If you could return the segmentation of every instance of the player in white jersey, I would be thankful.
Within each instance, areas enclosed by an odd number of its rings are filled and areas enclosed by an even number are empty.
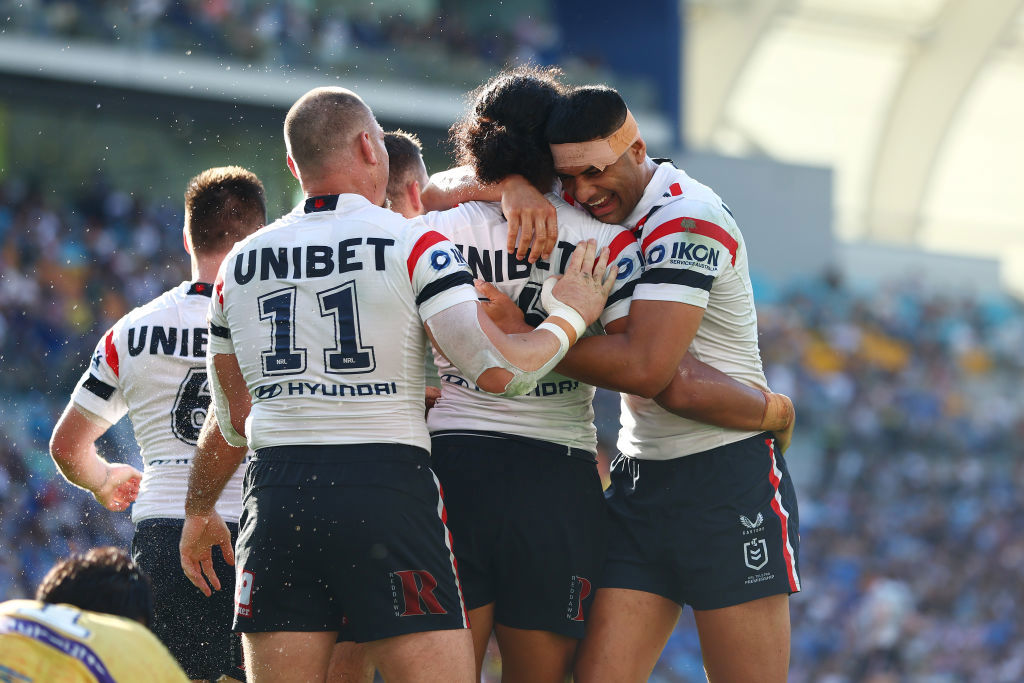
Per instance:
[[[605,575],[576,667],[576,678],[587,681],[646,680],[677,620],[683,603],[693,606],[709,680],[785,681],[788,669],[790,624],[787,595],[800,590],[797,557],[799,542],[796,497],[782,455],[771,435],[757,430],[714,428],[670,414],[650,399],[662,392],[687,348],[698,358],[755,388],[767,391],[758,348],[755,312],[743,239],[729,210],[717,195],[670,164],[650,160],[636,124],[618,93],[602,86],[575,89],[552,116],[546,131],[563,187],[576,203],[600,221],[635,226],[646,266],[634,293],[625,333],[585,340],[558,367],[569,375],[626,391],[623,401],[623,427],[609,491],[612,524]]]
[[[601,312],[616,271],[605,277],[606,251],[599,259],[594,241],[577,250],[552,293],[552,314],[534,333],[505,336],[480,309],[470,273],[454,245],[434,230],[383,209],[388,171],[382,130],[360,97],[342,88],[316,88],[293,105],[284,123],[289,165],[307,196],[299,208],[235,247],[218,276],[210,312],[211,354],[208,359],[218,426],[230,444],[248,443],[256,452],[246,476],[238,551],[239,588],[236,598],[236,630],[240,629],[254,680],[317,680],[323,678],[344,615],[354,639],[366,643],[371,660],[387,680],[470,681],[474,673],[472,648],[440,492],[429,466],[429,438],[422,412],[424,325],[436,346],[484,390],[516,396],[531,390]],[[197,457],[186,503],[190,518],[216,520],[212,506],[226,467]],[[201,544],[193,543],[187,523],[182,539],[183,564]]]
[[[594,464],[596,441],[592,407],[593,387],[552,372],[531,394],[510,400],[483,394],[440,358],[443,394],[427,419],[433,435],[433,464],[444,487],[464,591],[470,611],[479,666],[493,623],[502,654],[503,680],[562,680],[569,672],[593,592],[598,588],[604,541],[604,502]],[[540,259],[533,265],[504,252],[508,225],[496,203],[466,202],[452,210],[428,214],[425,219],[454,240],[479,278],[494,284],[481,289],[494,299],[515,299],[533,325],[545,314],[536,295],[544,278],[561,271],[578,238],[590,236],[608,245],[619,266],[620,278],[594,331],[625,325],[630,295],[641,270],[636,240],[628,230],[598,221],[574,209],[551,192],[546,197],[558,208],[559,240],[550,260]],[[546,117],[561,96],[561,85],[545,70],[519,68],[499,75],[477,90],[472,112],[453,131],[461,160],[472,173],[473,183],[497,183],[513,172],[526,177],[534,188],[552,187],[554,176],[552,161],[543,133]],[[754,391],[753,426],[762,420],[763,397]],[[710,369],[709,382],[737,383]],[[739,386],[744,399],[751,392]]]
[[[218,266],[235,241],[254,232],[265,223],[264,186],[254,174],[237,166],[209,169],[190,180],[185,196],[185,244],[191,258],[192,278],[124,316],[102,338],[51,437],[51,454],[64,475],[73,483],[93,492],[99,501],[112,510],[124,509],[133,499],[132,518],[136,526],[132,556],[154,580],[157,609],[153,629],[194,680],[218,679],[223,673],[243,680],[236,639],[230,634],[230,590],[210,601],[199,595],[180,572],[176,545],[183,525],[189,468],[210,399],[205,363],[208,341],[206,318]],[[129,466],[106,463],[96,452],[94,442],[127,412],[130,417],[145,466],[141,477]],[[241,506],[241,472],[231,482],[216,507],[236,535]],[[214,448],[233,450],[220,438]]]

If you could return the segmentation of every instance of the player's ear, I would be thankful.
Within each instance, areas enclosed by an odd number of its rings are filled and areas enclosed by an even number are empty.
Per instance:
[[[289,169],[292,174],[296,179],[301,181],[296,165],[293,159],[289,153],[286,158],[286,163]]]
[[[406,191],[409,200],[409,204],[413,211],[415,211],[416,215],[422,215],[424,212],[424,208],[421,197],[421,192],[422,190],[419,181],[413,180],[407,184]]]
[[[365,162],[370,165],[377,165],[379,162],[377,155],[368,132],[364,130],[360,135],[359,139],[360,145],[360,151]]]
[[[182,235],[183,233],[183,242],[186,253],[190,255],[192,254],[192,250],[190,244],[189,236],[188,235],[187,228],[183,228]]]
[[[642,164],[646,158],[646,143],[642,138],[638,138],[631,146],[629,150],[632,159],[638,164]]]

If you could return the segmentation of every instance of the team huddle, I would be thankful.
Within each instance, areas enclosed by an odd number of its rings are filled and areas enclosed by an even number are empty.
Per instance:
[[[305,197],[289,214],[267,224],[263,184],[238,166],[210,169],[192,179],[185,194],[185,239],[193,278],[123,317],[102,339],[55,430],[50,451],[64,475],[111,510],[133,509],[132,559],[152,578],[155,601],[152,629],[191,680],[360,681],[479,681],[488,641],[496,637],[504,681],[644,681],[650,674],[686,603],[693,607],[706,673],[710,681],[785,681],[790,649],[789,595],[800,590],[797,500],[782,453],[792,437],[793,404],[767,387],[758,347],[757,322],[744,242],[730,210],[715,193],[666,160],[649,158],[638,124],[617,92],[604,86],[566,87],[553,71],[522,67],[501,73],[476,90],[468,113],[451,129],[460,167],[429,179],[414,135],[384,132],[360,97],[342,88],[315,88],[292,105],[283,126],[289,166]],[[602,492],[592,403],[596,386],[622,392],[622,426],[608,490]],[[127,412],[146,463],[143,472],[101,459],[94,442]],[[431,379],[423,368],[428,354],[437,370]]]

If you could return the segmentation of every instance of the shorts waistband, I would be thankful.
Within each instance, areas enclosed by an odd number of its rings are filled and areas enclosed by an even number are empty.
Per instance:
[[[431,438],[454,437],[487,438],[509,440],[521,443],[531,448],[545,452],[553,456],[565,456],[583,460],[593,463],[597,461],[595,454],[589,451],[560,444],[528,437],[500,432],[494,432],[479,430],[439,430],[431,433]]]
[[[428,467],[430,463],[429,452],[423,448],[404,444],[382,443],[366,443],[360,444],[317,445],[273,446],[259,449],[255,451],[252,462],[291,462],[313,464],[372,462],[401,462]]]
[[[181,529],[184,524],[184,518],[148,518],[138,522],[135,526],[137,530],[144,530],[154,528],[174,528]],[[224,520],[229,529],[237,527],[237,521]]]

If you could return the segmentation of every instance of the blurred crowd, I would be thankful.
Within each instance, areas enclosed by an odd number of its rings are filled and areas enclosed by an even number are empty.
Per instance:
[[[507,12],[499,16],[463,12],[456,6],[443,8],[432,2],[410,3],[406,12],[388,12],[389,3],[314,2],[310,0],[136,0],[122,4],[97,0],[0,0],[6,32],[26,33],[37,36],[98,41],[125,48],[210,57],[229,57],[249,63],[315,67],[328,70],[339,65],[360,61],[360,55],[387,57],[394,72],[419,74],[437,63],[450,65],[472,61],[484,66],[503,65],[510,62],[562,63],[573,56],[560,54],[558,27],[524,8],[510,24]],[[590,62],[601,58],[588,55]]]
[[[788,456],[800,498],[802,593],[793,599],[792,681],[1024,681],[1024,581],[1024,534],[1015,527],[1024,517],[1024,461],[1017,459],[1024,434],[1024,308],[1018,302],[922,292],[909,284],[861,294],[832,275],[791,287],[759,303],[762,352],[771,388],[794,397],[798,412],[796,440]],[[126,514],[108,513],[57,476],[46,451],[50,430],[102,332],[133,306],[189,277],[181,240],[180,208],[149,205],[97,181],[78,197],[54,197],[31,183],[13,180],[0,185],[0,391],[0,599],[26,596],[52,562],[69,551],[109,543],[127,545],[132,530]],[[667,647],[652,681],[703,681],[697,639],[688,613]],[[108,458],[132,461],[131,429],[122,424],[104,444]],[[614,401],[602,401],[604,451],[614,452]]]

